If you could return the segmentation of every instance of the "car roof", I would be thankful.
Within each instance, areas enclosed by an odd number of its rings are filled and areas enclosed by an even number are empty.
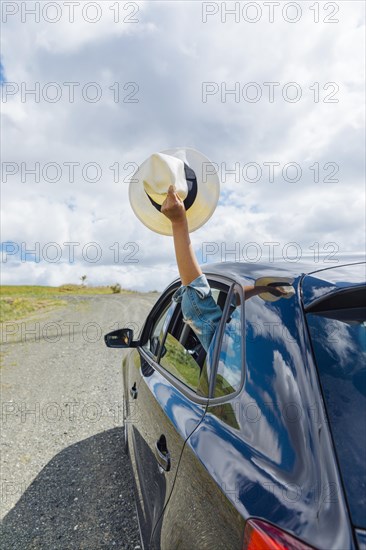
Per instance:
[[[340,267],[362,264],[366,263],[365,257],[353,256],[345,256],[336,259],[327,261],[326,257],[322,260],[315,262],[310,259],[296,262],[283,260],[278,260],[271,262],[222,262],[205,264],[201,266],[204,273],[210,273],[225,276],[232,274],[233,278],[254,278],[262,277],[267,272],[281,272],[282,276],[287,276],[291,277],[314,273],[323,271],[339,269]]]
[[[232,279],[244,285],[261,277],[287,277],[293,280],[294,287],[301,284],[302,299],[305,307],[321,297],[342,289],[365,284],[366,278],[366,263],[364,258],[356,255],[337,257],[337,263],[326,261],[327,257],[317,262],[304,260],[299,262],[279,261],[265,263],[249,262],[225,262],[202,265],[202,270],[206,275],[219,276]]]

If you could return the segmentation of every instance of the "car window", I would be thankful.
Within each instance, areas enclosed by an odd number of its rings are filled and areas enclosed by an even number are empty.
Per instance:
[[[168,332],[164,343],[164,347],[160,363],[163,367],[193,390],[197,389],[200,373],[200,368],[196,360],[192,356],[192,351],[185,348],[173,335]]]
[[[243,330],[242,309],[240,302],[240,295],[235,290],[231,299],[231,304],[228,311],[228,318],[226,322],[220,347],[214,393],[214,397],[220,397],[228,395],[238,390],[241,384],[243,367],[243,338],[242,334]]]
[[[359,308],[331,310],[314,314],[307,314],[307,320],[311,337],[326,409],[349,505],[353,524],[366,529],[366,502],[364,489],[366,484],[366,429],[364,420],[366,416],[366,310],[361,302]]]
[[[147,342],[143,347],[152,353],[154,357],[158,357],[159,351],[169,322],[176,306],[175,302],[169,302],[158,316],[157,320],[156,320]]]
[[[197,391],[202,371],[202,367],[205,361],[206,353],[197,336],[189,325],[184,322],[180,304],[177,304],[176,311],[169,321],[169,326],[163,346],[160,358],[160,365],[191,389]],[[211,286],[213,299],[222,307],[225,302],[227,292]]]

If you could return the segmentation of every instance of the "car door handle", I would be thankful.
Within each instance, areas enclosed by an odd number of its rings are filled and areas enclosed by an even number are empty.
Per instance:
[[[133,399],[136,399],[138,394],[138,391],[136,387],[136,382],[135,382],[130,390],[130,394]]]
[[[169,454],[167,447],[165,435],[161,435],[159,439],[155,445],[155,453],[159,466],[165,471],[170,471],[171,465],[170,452]]]

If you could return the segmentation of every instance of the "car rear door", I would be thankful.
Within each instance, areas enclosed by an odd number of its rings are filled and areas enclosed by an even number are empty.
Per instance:
[[[183,322],[180,304],[171,301],[175,286],[166,291],[149,317],[142,335],[141,346],[129,356],[127,374],[125,381],[128,399],[128,412],[127,423],[130,455],[136,484],[137,504],[142,534],[145,546],[151,548],[155,545],[150,539],[171,493],[184,443],[203,418],[207,405],[207,397],[197,392],[201,371],[199,354],[200,350],[199,342],[188,325]],[[222,302],[226,292],[217,288],[213,295]],[[159,526],[154,533],[155,540],[159,540]]]

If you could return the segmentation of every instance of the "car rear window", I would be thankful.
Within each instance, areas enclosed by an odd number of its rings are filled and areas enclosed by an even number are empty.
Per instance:
[[[307,318],[328,417],[353,524],[358,527],[365,528],[366,524],[366,368],[366,336],[365,307],[349,308],[307,314]]]

